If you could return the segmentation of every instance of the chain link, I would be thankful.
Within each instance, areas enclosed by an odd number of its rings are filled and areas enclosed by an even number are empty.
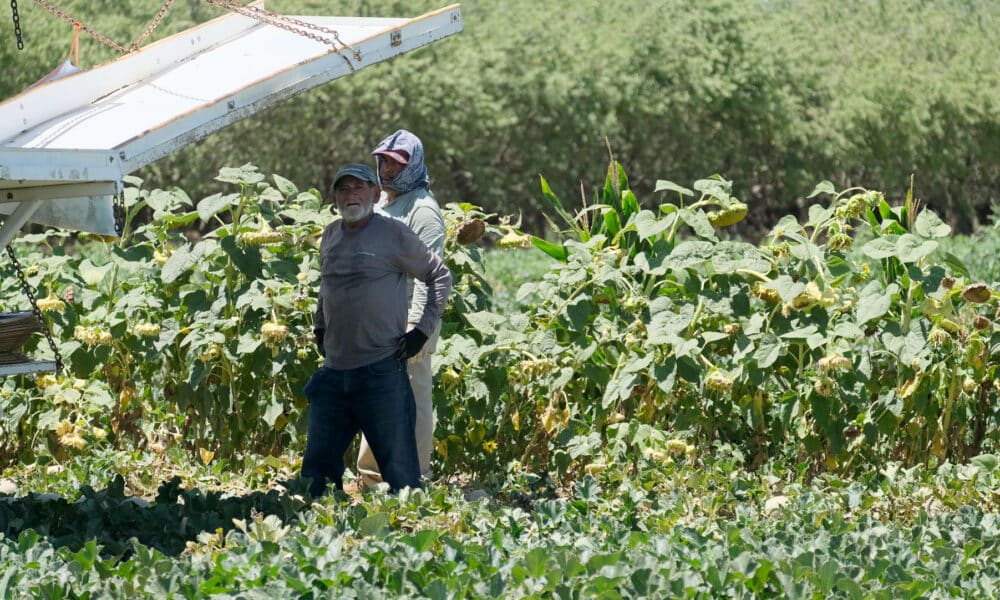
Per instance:
[[[62,371],[63,365],[62,358],[54,339],[52,333],[37,304],[36,299],[22,267],[16,256],[12,246],[8,244],[6,249],[22,288],[23,293],[27,296],[31,305],[32,311],[42,328],[42,331],[55,358],[56,370],[57,374]]]
[[[126,214],[124,190],[115,195],[113,203],[113,215],[115,232],[120,239],[124,233]]]
[[[127,54],[129,51],[103,34],[92,29],[69,15],[50,3],[46,0],[34,0],[40,5],[48,10],[55,15],[71,24],[75,25],[79,23],[81,29],[99,41],[123,54]]]
[[[362,61],[361,52],[342,41],[337,31],[326,27],[314,24],[292,17],[275,13],[249,4],[243,5],[233,0],[205,0],[210,4],[274,26],[284,30],[331,46],[339,55],[343,49],[349,49],[357,61]],[[354,71],[354,66],[346,56],[341,55],[347,63],[350,69]],[[332,40],[308,30],[318,31],[332,36]]]
[[[174,0],[166,0],[156,16],[146,29],[130,46],[130,51],[134,52],[138,50],[140,45],[153,31],[158,25],[166,13],[173,1]]]
[[[11,0],[12,15],[14,30],[16,38],[18,50],[23,50],[24,44],[20,22],[17,0]]]

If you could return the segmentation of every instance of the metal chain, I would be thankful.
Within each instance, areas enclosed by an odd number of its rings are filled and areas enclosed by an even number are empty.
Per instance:
[[[115,231],[119,238],[121,238],[124,231],[126,215],[125,200],[124,190],[115,195],[113,203],[113,214]]]
[[[17,0],[11,0],[12,16],[17,45],[18,50],[23,50],[24,44],[20,22]]]
[[[45,0],[35,0],[38,4],[42,6],[58,17],[74,25],[79,23],[82,30],[101,42],[123,54],[128,54],[128,50],[101,33],[94,30],[77,20]]]
[[[8,244],[6,249],[22,288],[23,293],[28,297],[34,315],[42,327],[43,333],[51,350],[54,354],[56,366],[56,373],[59,373],[63,367],[62,357],[59,351],[47,322],[45,320],[38,306],[33,292],[22,267],[16,256],[12,246]]]
[[[158,13],[151,23],[146,29],[130,46],[130,51],[134,52],[138,50],[140,45],[153,31],[158,25],[166,13],[173,1],[174,0],[166,0]]]
[[[338,54],[345,48],[351,51],[357,61],[362,59],[360,51],[342,41],[337,31],[326,27],[310,23],[290,16],[282,15],[251,5],[243,5],[233,0],[205,0],[210,4],[274,26],[279,28],[331,46]],[[311,32],[310,29],[331,35],[333,40]],[[353,72],[354,68],[350,60],[343,57]]]

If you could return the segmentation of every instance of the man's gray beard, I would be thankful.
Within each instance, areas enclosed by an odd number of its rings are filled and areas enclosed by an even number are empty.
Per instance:
[[[357,217],[350,217],[346,214],[342,213],[341,218],[347,223],[353,223],[361,221],[373,214],[374,210],[374,203],[369,204],[367,209]]]

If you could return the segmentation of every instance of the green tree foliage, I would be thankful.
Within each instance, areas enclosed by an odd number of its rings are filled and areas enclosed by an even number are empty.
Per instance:
[[[606,136],[622,162],[632,165],[633,187],[648,192],[658,176],[689,182],[713,170],[744,185],[733,192],[754,207],[744,231],[763,233],[776,218],[798,207],[814,181],[829,179],[842,188],[860,183],[896,194],[906,189],[914,172],[918,194],[953,225],[966,230],[985,220],[1000,180],[1000,54],[996,53],[1000,5],[986,0],[803,2],[762,2],[650,0],[621,4],[593,0],[572,3],[513,0],[501,3],[474,1],[463,5],[465,33],[319,88],[152,165],[139,175],[156,186],[178,185],[198,196],[215,192],[211,178],[223,164],[251,163],[325,189],[338,164],[366,156],[378,139],[401,126],[423,137],[437,195],[445,201],[466,201],[499,212],[524,212],[525,226],[538,232],[542,223],[534,185],[539,171],[559,190],[574,190],[607,160]],[[62,61],[70,41],[69,27],[33,3],[21,1],[27,49],[18,55],[8,19],[0,52],[6,75],[0,94],[8,97]],[[120,3],[64,1],[64,9],[124,44],[139,36],[160,5],[158,0]],[[365,16],[412,16],[443,6],[438,0],[347,0],[337,4],[335,13]],[[221,14],[215,7],[196,1],[175,4],[151,40]],[[331,7],[316,0],[287,0],[267,5],[284,13],[326,14]],[[114,53],[88,40],[82,54],[89,65]]]

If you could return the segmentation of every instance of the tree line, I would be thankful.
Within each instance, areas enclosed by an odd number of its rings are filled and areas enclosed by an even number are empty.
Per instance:
[[[915,194],[961,231],[987,223],[1000,181],[1000,4],[987,0],[861,0],[810,2],[762,0],[650,0],[620,3],[585,0],[572,3],[511,0],[501,3],[474,0],[463,4],[464,33],[323,86],[216,134],[136,173],[151,186],[180,186],[197,198],[217,191],[212,178],[221,166],[248,162],[324,191],[339,164],[365,157],[379,139],[399,127],[413,130],[424,140],[435,193],[442,202],[467,201],[498,213],[522,213],[526,227],[539,232],[545,225],[537,175],[542,174],[562,198],[590,199],[610,150],[628,169],[638,192],[652,191],[657,179],[689,181],[715,173],[735,182],[734,192],[751,207],[743,232],[751,235],[770,226],[778,216],[805,204],[803,199],[819,180],[830,179],[840,188],[859,184],[902,197],[914,175]],[[0,96],[10,97],[63,61],[72,35],[70,26],[28,0],[20,1],[20,13],[26,48],[18,53],[9,19],[0,42],[0,55],[6,76],[0,83]],[[158,0],[119,2],[72,0],[59,6],[120,43],[137,38],[163,4]],[[341,15],[411,17],[444,6],[440,0],[344,0],[333,9]],[[215,6],[193,0],[173,5],[150,41],[222,14]],[[287,14],[329,14],[330,4],[316,0],[269,1],[268,8]],[[113,51],[85,37],[81,56],[89,67],[116,56]]]

